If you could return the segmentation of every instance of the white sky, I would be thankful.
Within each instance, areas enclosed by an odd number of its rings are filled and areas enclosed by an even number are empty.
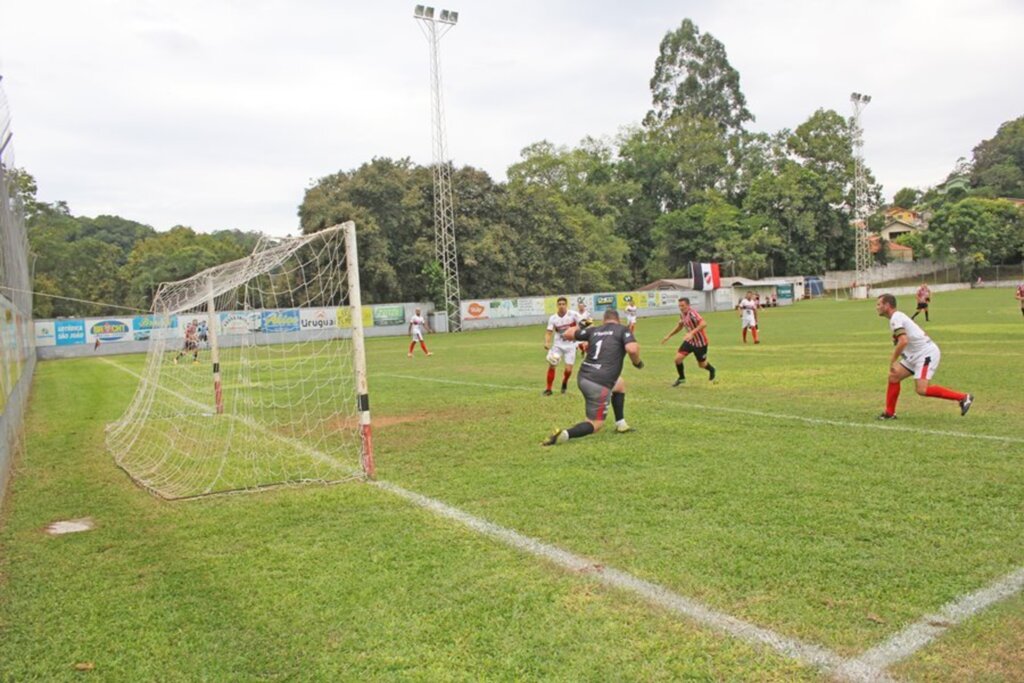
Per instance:
[[[16,161],[37,177],[42,201],[66,200],[76,215],[117,214],[164,230],[181,223],[205,231],[233,227],[284,234],[298,230],[296,211],[306,187],[324,174],[355,168],[375,156],[406,157],[427,165],[431,154],[427,43],[411,14],[416,1],[376,0],[0,0],[0,72],[14,119]],[[516,3],[452,0],[460,22],[441,42],[449,152],[455,163],[483,168],[500,181],[523,147],[543,139],[572,146],[585,136],[613,136],[622,126],[638,123],[650,106],[649,82],[661,39],[687,16],[724,43],[760,131],[795,128],[820,106],[849,115],[851,90],[873,95],[864,115],[867,162],[889,196],[903,186],[925,187],[941,181],[957,161],[1004,122],[1024,114],[1024,3],[1019,0],[771,0],[610,1],[522,0]]]

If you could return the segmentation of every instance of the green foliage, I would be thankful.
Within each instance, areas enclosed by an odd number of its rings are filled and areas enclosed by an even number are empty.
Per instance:
[[[899,245],[911,248],[913,251],[913,257],[915,261],[921,259],[932,257],[933,253],[925,238],[924,234],[920,232],[910,231],[897,237],[894,241]]]
[[[692,20],[684,19],[678,29],[668,32],[661,42],[653,76],[650,82],[653,108],[647,115],[645,123],[651,125],[682,115],[711,120],[723,131],[738,132],[746,122],[755,120],[746,105],[739,83],[739,74],[729,63],[724,45],[708,33],[702,34]]]
[[[948,202],[937,211],[930,222],[928,237],[936,254],[950,254],[972,281],[980,268],[990,265],[1019,262],[1024,254],[1024,211],[1010,201],[969,197],[957,202]]]
[[[893,205],[900,208],[909,209],[913,209],[921,198],[922,194],[920,191],[912,188],[903,188],[894,194]]]
[[[993,138],[982,142],[973,149],[974,158],[970,176],[972,188],[990,188],[994,196],[1024,198],[1024,115],[1014,120],[1003,123]]]

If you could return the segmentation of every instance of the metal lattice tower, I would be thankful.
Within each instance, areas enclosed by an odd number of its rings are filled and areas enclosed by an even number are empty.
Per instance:
[[[863,155],[863,129],[860,122],[861,112],[871,100],[870,96],[855,92],[850,95],[854,113],[851,122],[851,137],[854,161],[854,195],[853,218],[852,222],[855,232],[855,266],[856,270],[855,295],[859,298],[867,298],[868,271],[871,266],[870,238],[867,223],[867,183],[865,173]]]
[[[444,285],[443,292],[449,331],[461,331],[460,304],[460,290],[451,179],[451,163],[448,157],[442,94],[439,46],[441,38],[454,27],[458,20],[458,13],[443,9],[435,19],[435,8],[416,5],[414,15],[429,43],[432,101],[433,182],[434,192],[435,254],[443,273]]]

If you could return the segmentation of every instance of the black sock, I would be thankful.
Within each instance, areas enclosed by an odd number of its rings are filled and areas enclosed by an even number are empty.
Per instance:
[[[676,364],[678,375],[680,379],[685,379],[685,375],[684,366],[682,362]]]
[[[570,439],[573,438],[577,438],[592,434],[594,433],[594,426],[589,422],[585,421],[575,425],[567,430]]]
[[[715,372],[715,368],[709,363],[705,366],[705,369],[710,373],[708,374],[712,374]]]
[[[919,313],[920,312],[915,312],[911,317],[912,320],[916,318],[916,317]]]
[[[617,421],[623,420],[625,396],[625,393],[612,392],[611,402],[613,409],[616,422]]]

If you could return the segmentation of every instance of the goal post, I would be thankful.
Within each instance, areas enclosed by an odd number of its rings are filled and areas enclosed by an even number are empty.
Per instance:
[[[106,442],[116,462],[135,482],[163,498],[176,499],[311,483],[332,483],[375,475],[355,225],[350,222],[296,238],[261,239],[250,256],[207,269],[185,280],[160,284],[152,304],[148,355],[133,400],[118,421],[108,426]]]

